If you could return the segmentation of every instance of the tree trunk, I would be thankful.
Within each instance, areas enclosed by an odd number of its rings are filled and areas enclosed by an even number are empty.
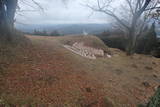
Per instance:
[[[17,4],[18,1],[16,0],[6,0],[7,14],[8,22],[11,28],[15,27],[14,26],[14,22],[15,20],[14,19],[16,10]]]
[[[134,54],[134,32],[133,31],[129,31],[128,38],[128,44],[126,49],[127,55],[131,55]]]
[[[126,48],[127,55],[131,55],[134,54],[135,50],[135,44],[134,46],[135,42],[135,29],[137,20],[134,19],[131,27],[129,30],[128,37],[128,41],[127,50]]]
[[[131,55],[135,53],[136,41],[136,33],[135,35],[136,30],[137,22],[140,17],[142,13],[138,12],[133,16],[133,17],[131,26],[129,30],[128,37],[129,41],[128,39],[128,45],[126,50],[127,54],[127,55]]]
[[[0,2],[0,30],[2,34],[4,31],[4,29],[6,25],[6,15],[4,1],[2,0]]]
[[[131,55],[135,53],[135,48],[136,36],[135,32],[136,30],[137,22],[140,17],[143,13],[151,1],[152,0],[146,0],[142,8],[133,15],[132,23],[130,28],[129,31],[128,35],[129,39],[129,41],[126,52],[127,52],[127,55]]]
[[[14,28],[14,20],[17,4],[17,2],[19,1],[15,0],[0,0],[0,31],[1,35],[0,36],[4,36],[0,38],[2,38],[6,40],[11,41],[12,39],[13,32]]]

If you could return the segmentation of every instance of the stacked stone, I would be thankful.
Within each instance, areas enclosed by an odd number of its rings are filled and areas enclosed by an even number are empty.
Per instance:
[[[70,50],[75,53],[87,58],[92,59],[96,59],[96,56],[100,56],[103,57],[104,55],[104,51],[100,49],[97,49],[90,47],[85,46],[83,42],[77,43],[77,42],[72,45],[73,46],[65,45],[64,46],[64,47]]]
[[[77,43],[77,42],[73,44],[73,47],[78,48],[83,51],[85,51],[83,52],[87,54],[87,55],[91,53],[97,56],[104,56],[104,51],[101,49],[97,49],[90,47],[84,46],[84,43],[80,42],[82,43]]]

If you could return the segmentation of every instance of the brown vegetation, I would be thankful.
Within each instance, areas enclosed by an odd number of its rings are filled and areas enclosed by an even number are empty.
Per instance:
[[[8,65],[4,65],[5,71],[0,77],[0,87],[0,97],[0,105],[21,106],[52,106],[83,107],[121,107],[125,106],[132,107],[130,106],[136,107],[137,104],[144,103],[148,102],[149,98],[155,93],[154,88],[159,85],[160,70],[159,66],[160,60],[149,56],[141,55],[126,56],[125,53],[117,49],[113,49],[106,47],[102,41],[95,37],[87,37],[79,36],[74,38],[73,36],[63,37],[50,37],[28,36],[32,43],[32,45],[24,48],[25,49],[16,47],[13,52],[16,56]],[[86,59],[67,50],[62,47],[63,43],[70,43],[73,41],[79,41],[84,39],[88,46],[94,47],[95,42],[97,44],[96,46],[104,48],[111,51],[113,55],[113,57],[109,59],[107,58],[99,58],[95,60]],[[9,58],[13,56],[7,53],[9,52],[5,51],[1,57],[2,59],[4,55]],[[143,85],[144,82],[149,84],[147,87]],[[8,62],[8,59],[3,61]]]

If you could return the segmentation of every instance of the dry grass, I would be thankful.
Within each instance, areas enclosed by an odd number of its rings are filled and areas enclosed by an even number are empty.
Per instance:
[[[25,57],[25,53],[27,52],[27,48],[30,47],[31,43],[29,39],[24,36],[19,32],[15,32],[17,33],[14,33],[12,41],[7,41],[1,34],[0,43],[0,73],[5,72],[8,67],[11,63],[14,63],[18,61],[18,59],[20,59],[24,57]]]
[[[109,51],[108,48],[98,37],[94,36],[82,36],[78,35],[80,36],[69,36],[59,37],[58,40],[63,44],[72,45],[76,42],[83,42],[84,44],[84,45],[99,49],[102,49],[106,51]]]
[[[146,103],[150,96],[152,96],[154,92],[155,87],[157,87],[160,83],[160,68],[159,63],[160,65],[160,59],[149,56],[136,54],[132,56],[128,56],[123,52],[118,49],[107,48],[113,54],[112,58],[99,58],[96,60],[89,60],[76,55],[72,53],[68,53],[70,57],[70,60],[74,60],[78,67],[79,66],[83,66],[84,69],[94,77],[101,83],[103,83],[106,92],[106,96],[110,96],[117,104],[120,103],[120,104],[121,105],[116,105],[122,107],[121,103],[122,104],[126,103],[135,105],[141,103]],[[145,87],[142,82],[146,82],[150,85],[149,87]],[[85,40],[89,43],[87,40],[94,41],[96,42],[96,40],[91,38]],[[63,40],[64,44],[67,37],[63,38],[63,37],[59,40]],[[68,37],[68,39],[71,38],[73,42],[74,40],[75,42],[75,37]],[[101,41],[97,43],[99,43],[103,44]],[[78,38],[84,38],[79,36]],[[91,45],[89,46],[93,46],[95,45]],[[98,45],[101,46],[103,45]]]
[[[24,54],[27,56],[20,56],[18,60],[12,63],[8,68],[8,73],[0,78],[0,86],[0,99],[5,99],[9,104],[18,105],[25,105],[32,104],[38,106],[42,105],[46,106],[69,107],[84,107],[88,106],[93,107],[106,107],[107,104],[117,107],[136,107],[138,104],[147,102],[148,98],[152,96],[155,91],[154,88],[160,84],[160,60],[150,56],[140,55],[136,54],[132,56],[126,56],[125,53],[117,49],[112,49],[105,46],[103,42],[97,38],[93,36],[85,37],[78,36],[74,37],[73,36],[61,37],[38,37],[28,36],[32,42],[32,47],[28,48],[29,52]],[[95,60],[90,60],[75,54],[65,49],[62,45],[65,44],[72,44],[79,41],[83,41],[87,46],[91,46],[97,48],[105,49],[111,51],[113,55],[112,58],[99,58]],[[143,84],[144,82],[149,84],[149,87],[145,87]],[[112,102],[114,104],[109,104]]]

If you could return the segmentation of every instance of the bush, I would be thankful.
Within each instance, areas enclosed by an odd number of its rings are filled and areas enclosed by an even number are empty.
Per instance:
[[[56,30],[53,31],[48,35],[53,36],[61,36],[61,34]]]
[[[158,44],[158,40],[156,36],[155,28],[155,24],[152,24],[151,28],[150,29],[146,28],[145,29],[143,34],[142,35],[138,37],[137,42],[135,49],[136,54],[137,53],[148,54],[154,53],[155,55],[153,56],[160,56],[159,53],[160,55],[160,45],[156,45]],[[114,30],[110,31],[104,32],[102,34],[98,35],[97,36],[104,41],[105,44],[112,48],[117,48],[122,50],[125,51],[128,44],[128,40],[124,33],[119,31],[120,30],[116,31],[113,31]]]
[[[147,106],[148,107],[160,107],[160,86],[159,86],[155,94],[151,99]]]
[[[56,30],[54,30],[50,33],[49,33],[45,30],[41,31],[35,30],[34,31],[33,35],[46,36],[61,36],[61,34]]]
[[[112,48],[117,48],[122,50],[125,51],[127,44],[127,38],[125,36],[119,35],[112,35],[108,36],[102,35],[97,36],[108,46]]]
[[[33,35],[46,36],[48,36],[48,34],[46,30],[41,31],[35,30],[34,31]]]
[[[157,44],[157,39],[155,29],[155,24],[152,24],[151,28],[146,32],[144,33],[143,34],[138,40],[137,43],[136,52],[138,53],[149,54],[156,48]]]
[[[157,42],[158,40],[156,47],[151,53],[152,55],[158,58],[160,58],[160,38],[158,38]]]

